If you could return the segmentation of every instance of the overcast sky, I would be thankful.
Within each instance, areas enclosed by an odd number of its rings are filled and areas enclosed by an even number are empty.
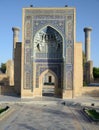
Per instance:
[[[91,40],[91,60],[93,60],[94,64],[94,66],[99,67],[99,0],[0,0],[0,63],[5,62],[9,59],[13,58],[12,57],[13,38],[12,28],[13,26],[17,26],[21,28],[20,29],[22,28],[22,8],[27,7],[29,7],[32,3],[34,7],[63,7],[66,5],[74,7],[76,7],[76,41],[78,42],[82,42],[83,46],[83,50],[84,48],[84,35],[83,28],[86,27],[92,27]],[[21,34],[22,33],[20,30],[20,41],[22,41]]]

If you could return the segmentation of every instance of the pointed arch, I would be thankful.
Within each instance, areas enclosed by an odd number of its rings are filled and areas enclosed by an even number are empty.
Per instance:
[[[58,31],[54,28],[48,25],[42,28],[35,34],[34,41],[34,49],[35,57],[40,58],[62,58],[63,52],[63,38],[59,31]]]
[[[56,91],[58,87],[58,78],[56,74],[51,70],[50,69],[46,69],[44,72],[43,71],[39,77],[39,87],[41,91],[42,95],[43,93],[42,94],[43,86],[43,79],[46,74],[49,73],[54,76],[55,80],[54,89],[54,93],[56,96]]]
[[[53,26],[49,24],[48,24],[46,25],[43,27],[42,27],[36,32],[34,37],[42,30],[48,27],[50,27],[57,31],[61,36],[63,40],[64,38],[64,37],[60,30],[59,30]]]
[[[56,80],[55,85],[59,84],[58,83],[58,79],[57,76],[52,70],[48,69],[47,69],[43,72],[42,72],[39,78],[40,80],[40,77],[43,78],[45,74],[46,75],[47,73],[51,73],[55,78],[55,82]]]

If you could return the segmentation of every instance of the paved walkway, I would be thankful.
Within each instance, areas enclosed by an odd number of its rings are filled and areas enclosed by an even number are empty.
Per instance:
[[[77,97],[73,99],[68,99],[64,100],[60,98],[50,97],[44,96],[41,98],[37,97],[39,98],[30,98],[32,99],[25,98],[21,99],[20,97],[14,96],[8,96],[0,95],[0,104],[5,103],[14,103],[12,104],[19,103],[32,103],[36,104],[49,103],[51,102],[52,103],[65,101],[66,104],[70,103],[75,104],[80,103],[78,104],[85,105],[90,105],[94,103],[96,105],[94,106],[99,106],[99,97],[95,97],[83,96]]]
[[[94,124],[93,124],[86,119],[80,112],[79,109],[61,105],[60,104],[54,105],[41,105],[23,104],[19,104],[15,105],[15,104],[9,107],[11,107],[11,112],[10,114],[6,114],[6,117],[1,120],[0,121],[0,130],[99,130],[99,129],[98,125]]]
[[[65,106],[60,103],[64,102],[63,100],[56,98],[51,98],[47,97],[31,99],[21,99],[17,97],[4,96],[0,96],[0,103],[3,104],[8,105],[9,102],[10,109],[6,114],[0,118],[0,130],[99,130],[99,124],[93,124],[81,113],[79,103],[85,103],[91,102],[89,103],[96,102],[98,105],[99,99],[97,98],[85,97],[81,97],[71,100],[65,100]]]

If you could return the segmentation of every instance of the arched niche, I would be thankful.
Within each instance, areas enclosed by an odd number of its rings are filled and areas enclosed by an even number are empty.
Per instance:
[[[61,35],[57,30],[50,26],[47,26],[43,28],[37,32],[34,38],[34,52],[35,58],[62,58],[63,52],[63,39]]]

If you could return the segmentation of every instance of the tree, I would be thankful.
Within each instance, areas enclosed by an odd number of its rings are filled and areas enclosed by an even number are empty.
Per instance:
[[[3,73],[7,72],[6,71],[6,64],[5,63],[1,63],[0,71]]]
[[[99,68],[95,67],[93,67],[93,74],[94,78],[99,78]]]

